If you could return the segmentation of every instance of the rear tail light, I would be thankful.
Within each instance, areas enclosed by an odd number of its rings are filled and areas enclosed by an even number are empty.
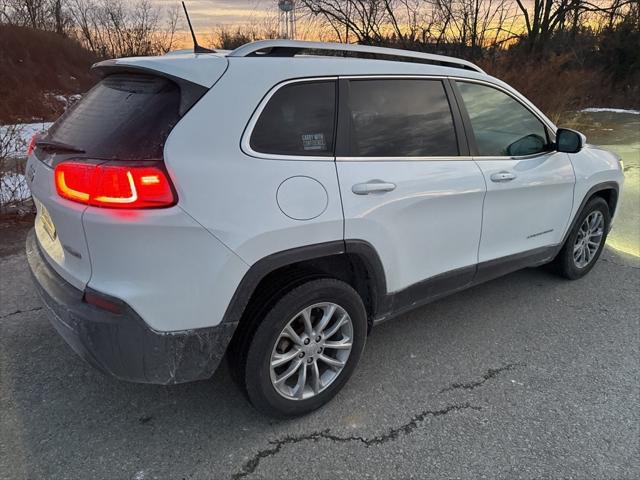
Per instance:
[[[28,145],[27,152],[27,156],[30,156],[33,152],[35,149],[37,138],[38,134],[37,133],[32,136],[30,141]]]
[[[136,209],[169,207],[175,204],[177,200],[171,183],[166,172],[155,164],[146,163],[134,164],[125,164],[117,162],[108,162],[99,164],[74,161],[66,161],[56,165],[54,174],[56,189],[61,197],[77,202],[99,207]]]

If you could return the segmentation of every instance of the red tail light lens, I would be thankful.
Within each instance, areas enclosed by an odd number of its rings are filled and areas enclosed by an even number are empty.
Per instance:
[[[146,164],[140,164],[128,165],[115,162],[99,164],[72,161],[62,162],[56,166],[54,174],[57,192],[61,197],[77,202],[99,207],[139,209],[144,208],[158,208],[171,206],[176,203],[176,198],[170,181],[165,171],[157,166]]]
[[[32,136],[28,145],[27,152],[27,156],[30,156],[33,152],[35,148],[36,143],[38,134],[37,133]]]
[[[59,195],[70,200],[82,203],[89,203],[91,195],[95,188],[96,165],[77,163],[62,163],[56,166],[54,173],[56,186]]]

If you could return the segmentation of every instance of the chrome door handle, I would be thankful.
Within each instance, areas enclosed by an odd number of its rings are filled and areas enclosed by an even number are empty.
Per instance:
[[[394,183],[384,182],[380,180],[371,180],[371,181],[362,183],[354,184],[352,187],[352,193],[359,195],[366,195],[371,193],[384,192],[388,192],[393,190],[397,187]]]
[[[494,182],[500,183],[503,182],[508,182],[514,180],[516,177],[516,175],[510,172],[504,171],[500,171],[502,172],[495,173],[490,176],[490,179]]]

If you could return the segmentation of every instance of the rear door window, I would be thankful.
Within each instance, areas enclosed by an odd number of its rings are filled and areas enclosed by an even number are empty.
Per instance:
[[[257,152],[269,154],[301,156],[333,156],[334,148],[334,136],[336,117],[336,82],[330,80],[288,84],[278,89],[268,102],[258,118],[250,138],[251,149]]]
[[[349,156],[366,157],[422,157],[457,156],[459,152],[452,114],[443,84],[440,80],[403,79],[350,80],[349,85]]]
[[[143,159],[162,159],[165,139],[180,118],[179,111],[181,98],[180,89],[175,83],[165,78],[147,75],[131,74],[113,74],[104,78],[84,96],[82,100],[60,117],[49,130],[47,140],[63,143],[85,151],[88,156],[104,159],[136,160]]]

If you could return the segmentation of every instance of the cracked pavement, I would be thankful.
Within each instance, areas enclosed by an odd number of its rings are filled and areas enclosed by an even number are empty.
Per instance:
[[[640,478],[640,386],[640,276],[638,259],[609,250],[587,278],[568,283],[543,269],[524,270],[439,301],[373,329],[358,370],[341,393],[325,408],[299,420],[277,421],[260,416],[247,403],[232,382],[226,364],[208,381],[169,387],[123,383],[100,374],[74,355],[52,328],[32,286],[25,258],[18,243],[0,258],[0,479],[184,479],[261,479],[310,477],[319,479],[454,478],[572,478],[623,479]],[[21,242],[24,235],[13,236],[11,242]]]

